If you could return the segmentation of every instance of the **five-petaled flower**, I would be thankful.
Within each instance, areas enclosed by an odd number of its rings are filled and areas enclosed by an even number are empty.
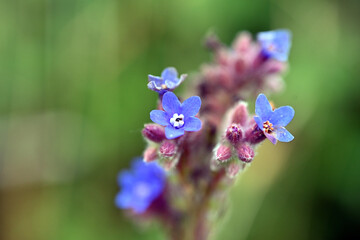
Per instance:
[[[115,203],[119,208],[126,209],[132,209],[136,213],[143,213],[158,196],[162,193],[166,183],[166,175],[164,170],[155,162],[145,163],[141,158],[137,158],[133,160],[133,161],[131,170],[124,170],[119,174],[118,179],[118,183],[121,187],[121,191],[117,195],[115,199]]]
[[[257,39],[260,44],[262,49],[262,53],[267,57],[273,58],[280,61],[287,61],[291,45],[291,32],[288,30],[275,30],[273,31],[261,32],[257,34]]]
[[[183,135],[185,131],[199,131],[202,125],[201,120],[195,117],[199,110],[201,105],[201,99],[197,96],[193,96],[187,99],[182,103],[180,102],[175,94],[171,92],[166,92],[163,97],[162,102],[162,106],[165,111],[159,110],[154,110],[150,112],[150,117],[152,121],[162,126],[166,126],[165,130],[165,134],[167,139],[173,139]]]
[[[260,94],[257,98],[255,106],[255,112],[257,116],[253,117],[258,126],[264,133],[267,138],[274,144],[276,144],[277,140],[284,142],[289,142],[294,139],[294,136],[284,128],[289,122],[293,119],[295,112],[293,108],[289,106],[283,106],[273,110],[268,100],[264,94]]]
[[[179,86],[185,79],[187,76],[187,74],[182,74],[179,79],[177,70],[173,67],[169,67],[165,69],[162,72],[160,77],[158,76],[148,75],[148,78],[149,82],[147,86],[148,86],[148,88],[161,94],[162,94],[170,90],[172,90]]]

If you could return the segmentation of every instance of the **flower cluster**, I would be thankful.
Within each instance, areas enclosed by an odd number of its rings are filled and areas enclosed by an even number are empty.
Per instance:
[[[258,34],[257,41],[253,41],[251,35],[247,32],[240,33],[233,43],[231,48],[226,47],[213,36],[209,38],[211,48],[214,52],[215,56],[215,60],[213,63],[204,65],[199,78],[200,82],[199,86],[200,96],[204,101],[203,108],[210,117],[216,126],[222,121],[221,117],[230,106],[234,104],[234,100],[239,99],[246,99],[264,91],[269,93],[278,91],[282,89],[283,85],[282,75],[287,68],[286,60],[288,56],[291,43],[291,35],[289,31],[283,30],[277,30],[275,31],[263,32]]]
[[[147,144],[142,159],[134,160],[131,171],[122,171],[118,179],[121,190],[116,199],[116,204],[119,208],[132,209],[135,215],[142,216],[156,205],[161,207],[151,213],[156,213],[153,217],[159,220],[168,231],[172,239],[185,239],[192,235],[194,239],[206,239],[211,228],[211,219],[208,214],[221,208],[226,192],[224,188],[231,186],[234,177],[251,164],[255,156],[255,150],[266,138],[274,144],[278,141],[289,142],[294,138],[285,128],[293,118],[295,111],[291,106],[285,106],[274,109],[263,93],[272,93],[282,88],[282,76],[287,66],[287,61],[291,44],[291,33],[285,29],[258,33],[256,41],[252,39],[249,33],[243,32],[235,40],[231,48],[225,47],[214,35],[207,38],[207,46],[216,54],[213,62],[202,67],[201,73],[194,78],[197,88],[190,89],[198,92],[182,102],[173,92],[183,81],[187,75],[183,74],[179,77],[176,69],[172,67],[165,68],[160,76],[148,75],[148,88],[158,93],[157,109],[150,111],[150,118],[154,123],[145,124],[142,132]],[[249,113],[247,101],[253,101],[256,96],[255,115]]]

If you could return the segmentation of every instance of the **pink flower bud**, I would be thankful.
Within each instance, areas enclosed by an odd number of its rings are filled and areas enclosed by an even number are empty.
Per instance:
[[[231,147],[224,145],[219,145],[221,146],[217,149],[216,154],[216,160],[221,161],[219,162],[224,162],[231,158],[232,154],[232,150]]]
[[[177,150],[177,147],[173,142],[169,141],[164,141],[161,145],[159,150],[161,154],[163,157],[167,157],[167,158],[171,157],[175,155]]]
[[[147,162],[151,162],[157,159],[158,158],[157,149],[154,147],[149,147],[145,150],[144,155],[144,161]]]
[[[248,163],[252,161],[254,157],[254,150],[248,145],[244,144],[240,146],[237,149],[238,156],[240,160],[246,163]]]
[[[243,52],[248,51],[249,47],[250,49],[252,39],[251,34],[247,32],[243,32],[239,34],[234,41],[233,46],[234,50],[238,52]]]
[[[253,127],[248,130],[247,131],[245,135],[245,141],[246,141],[252,144],[257,144],[261,142],[266,139],[266,137],[263,132],[257,125],[256,122]]]
[[[154,142],[160,143],[161,142],[166,138],[165,135],[164,128],[156,124],[145,124],[144,128],[142,131],[143,136],[148,139]]]
[[[241,126],[245,126],[246,122],[247,122],[248,118],[247,104],[244,102],[239,102],[235,108],[235,109],[232,116],[232,123],[240,124]]]
[[[233,160],[235,161],[230,162],[228,166],[226,168],[226,173],[228,177],[233,178],[243,170],[245,166],[245,164],[237,160]]]
[[[241,141],[243,136],[243,132],[240,126],[241,125],[236,124],[232,124],[231,126],[227,128],[226,133],[226,137],[229,141],[231,143],[235,145]]]

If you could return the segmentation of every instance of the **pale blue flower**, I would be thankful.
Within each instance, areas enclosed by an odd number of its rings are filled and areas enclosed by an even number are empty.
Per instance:
[[[277,140],[284,142],[289,142],[293,140],[294,136],[289,132],[284,127],[293,119],[295,112],[293,108],[289,106],[283,106],[273,110],[268,100],[264,94],[260,94],[257,98],[255,106],[255,112],[257,116],[253,117],[258,126],[264,133],[267,138],[274,144],[276,144]]]
[[[136,213],[143,213],[158,196],[162,193],[166,183],[166,178],[165,171],[155,162],[145,163],[142,158],[137,158],[133,160],[131,170],[124,170],[119,173],[118,179],[118,183],[121,187],[121,191],[116,195],[115,202],[116,206],[122,209],[132,209]]]
[[[148,86],[148,88],[161,94],[165,93],[167,91],[172,90],[179,86],[185,79],[187,76],[186,74],[182,74],[179,79],[177,70],[173,67],[169,67],[165,69],[164,69],[160,76],[158,76],[148,75],[148,78],[149,82],[147,86]]]
[[[275,30],[273,31],[261,32],[257,34],[257,39],[260,44],[262,49],[262,53],[267,57],[273,58],[280,61],[287,61],[291,45],[291,32],[288,30]]]
[[[165,130],[165,134],[167,139],[173,139],[181,136],[187,131],[199,131],[202,125],[201,120],[195,117],[199,110],[201,106],[201,99],[197,96],[193,96],[187,99],[182,103],[180,102],[175,94],[171,92],[166,92],[163,97],[162,102],[162,106],[165,111],[159,110],[154,110],[150,112],[150,117],[152,121],[162,126],[166,126]]]

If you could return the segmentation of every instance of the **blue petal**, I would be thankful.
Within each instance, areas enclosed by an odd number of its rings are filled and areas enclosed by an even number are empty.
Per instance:
[[[121,187],[125,188],[131,185],[133,181],[134,178],[132,174],[129,170],[124,170],[120,172],[118,176],[118,183]]]
[[[180,112],[186,117],[190,117],[194,116],[199,112],[201,105],[201,101],[200,97],[196,96],[192,96],[184,101],[181,106],[182,111]]]
[[[174,93],[170,92],[166,92],[163,96],[162,103],[162,105],[165,111],[171,115],[172,115],[175,113],[180,113],[180,108],[181,104],[177,97]]]
[[[284,127],[293,119],[295,112],[293,108],[289,106],[282,106],[284,107],[277,108],[272,115],[269,120],[274,126],[279,126]]]
[[[169,121],[168,116],[166,113],[166,112],[159,110],[152,110],[150,113],[150,119],[154,122],[160,125],[165,126],[169,125]]]
[[[158,92],[162,90],[161,87],[157,86],[155,82],[153,81],[152,81],[148,83],[147,86],[149,89],[154,91]]]
[[[163,83],[163,79],[161,77],[155,76],[149,74],[148,77],[148,81],[151,82],[153,81],[154,82],[159,85],[161,84],[162,81]]]
[[[162,78],[165,82],[165,80],[176,81],[178,74],[177,70],[173,67],[169,67],[165,69],[164,69],[161,75]]]
[[[137,201],[135,201],[137,202],[133,204],[132,209],[133,209],[135,213],[140,214],[146,211],[149,206],[152,202],[153,199],[149,200],[145,199],[141,199]]]
[[[254,119],[260,129],[263,130],[263,122],[261,118],[256,116],[254,116]]]
[[[131,206],[133,198],[132,200],[132,197],[131,192],[129,192],[121,191],[121,192],[117,194],[115,199],[115,203],[118,208],[129,208]]]
[[[183,135],[184,133],[184,129],[182,128],[178,129],[174,128],[171,126],[167,126],[165,129],[165,134],[167,139],[174,139]]]
[[[255,107],[255,114],[261,118],[261,120],[265,121],[269,119],[273,113],[272,108],[268,100],[264,94],[259,94],[259,95],[256,100]]]
[[[202,125],[202,124],[201,120],[195,117],[190,117],[186,119],[184,129],[186,131],[199,131],[201,129]]]
[[[274,132],[271,133],[271,134],[264,132],[265,135],[270,141],[271,142],[275,145],[277,142],[277,140],[275,136],[274,137]]]
[[[177,82],[174,82],[169,80],[165,80],[165,85],[166,85],[168,89],[174,89],[181,83]]]
[[[276,133],[276,137],[279,141],[284,142],[289,142],[293,140],[294,138],[294,136],[288,131],[284,128],[279,128],[274,131],[275,135]]]

